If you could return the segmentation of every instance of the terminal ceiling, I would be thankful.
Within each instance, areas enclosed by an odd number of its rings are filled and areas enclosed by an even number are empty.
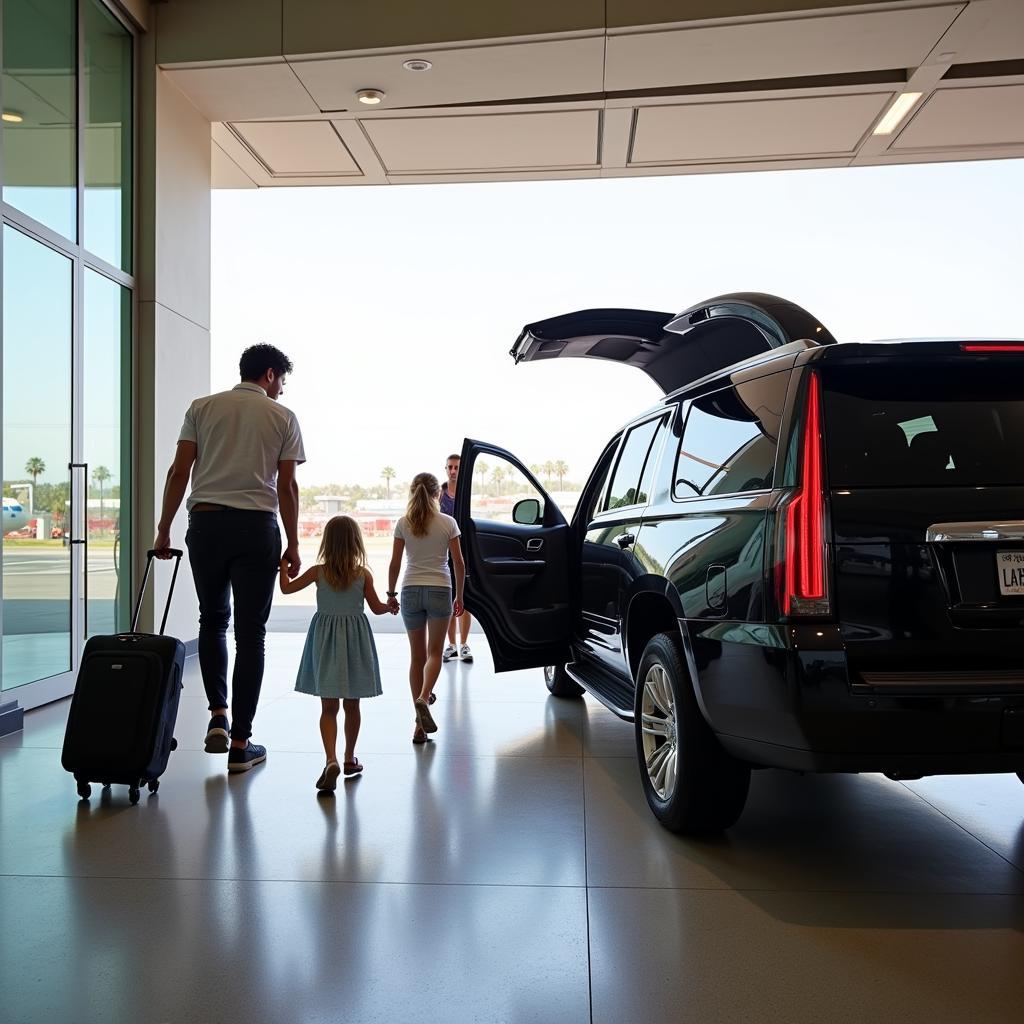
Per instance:
[[[602,177],[806,167],[829,167],[1024,156],[1024,0],[849,2],[826,0],[583,0],[424,4],[417,0],[386,0],[364,5],[315,0],[172,0],[152,8],[157,61],[212,124],[214,183],[218,188]],[[880,118],[906,91],[922,95],[890,135],[874,134]],[[360,89],[380,89],[385,98],[373,108],[355,98]],[[405,70],[409,58],[430,61],[428,71]]]

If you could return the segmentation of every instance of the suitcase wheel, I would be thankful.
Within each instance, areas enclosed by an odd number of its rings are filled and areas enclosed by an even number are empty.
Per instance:
[[[129,798],[130,804],[135,805],[140,801],[140,789],[136,786],[131,786],[129,789]]]
[[[77,792],[79,797],[83,800],[88,800],[91,795],[91,786],[87,781],[77,780]]]
[[[150,794],[155,794],[158,790],[161,782],[157,779],[149,780],[148,787]]]
[[[172,751],[176,750],[178,745],[176,738],[172,738],[170,746],[170,750]]]

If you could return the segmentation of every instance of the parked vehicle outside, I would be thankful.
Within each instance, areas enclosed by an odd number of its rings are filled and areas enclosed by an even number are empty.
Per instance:
[[[517,361],[572,357],[611,359],[641,368],[666,394],[609,440],[569,522],[519,459],[493,444],[466,439],[456,508],[469,572],[465,603],[485,628],[497,671],[543,666],[548,689],[558,697],[577,697],[585,690],[633,726],[641,778],[650,809],[667,828],[692,835],[731,827],[743,811],[752,767],[818,772],[881,772],[896,780],[945,773],[1024,772],[1024,460],[1024,342],[928,339],[838,344],[820,322],[792,302],[759,293],[739,293],[710,300],[676,315],[651,311],[589,310],[527,325],[511,352]],[[479,457],[519,474],[523,496],[508,523],[475,515],[473,467]]]

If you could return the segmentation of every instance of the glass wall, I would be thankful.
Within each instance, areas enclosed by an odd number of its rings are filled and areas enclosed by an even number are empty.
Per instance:
[[[75,4],[69,0],[2,0],[3,75],[0,89],[3,105],[4,149],[2,200],[65,238],[77,242],[76,137],[76,25]]]
[[[83,473],[88,477],[87,556],[88,585],[86,634],[114,633],[126,620],[125,606],[130,596],[129,589],[122,586],[122,552],[130,550],[130,506],[121,502],[130,495],[130,452],[123,427],[130,422],[126,369],[130,362],[131,291],[88,268],[85,273],[83,330],[84,362],[83,375]]]
[[[0,213],[2,217],[2,430],[3,514],[0,690],[18,690],[28,706],[70,691],[85,637],[127,628],[131,591],[131,369],[134,128],[133,123],[134,37],[102,0],[2,0]]]

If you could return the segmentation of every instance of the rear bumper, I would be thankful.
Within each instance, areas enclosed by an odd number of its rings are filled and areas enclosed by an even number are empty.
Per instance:
[[[865,692],[852,684],[845,651],[836,628],[807,626],[760,630],[757,636],[769,644],[732,643],[718,635],[714,652],[707,647],[707,633],[695,635],[691,626],[699,700],[710,724],[728,751],[755,764],[808,771],[841,772],[882,772],[906,775],[1010,772],[1024,771],[1024,690],[982,685],[972,692],[949,692],[938,679],[934,688],[919,680],[912,692]]]

